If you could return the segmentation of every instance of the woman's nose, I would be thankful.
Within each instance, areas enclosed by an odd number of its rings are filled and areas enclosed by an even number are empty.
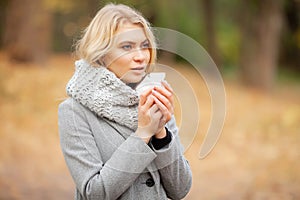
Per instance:
[[[143,62],[147,57],[147,53],[146,51],[148,50],[144,49],[138,49],[134,52],[134,56],[133,59],[137,62]]]

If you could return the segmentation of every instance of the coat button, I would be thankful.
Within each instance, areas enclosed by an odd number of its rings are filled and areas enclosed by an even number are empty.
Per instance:
[[[146,180],[146,184],[149,188],[150,187],[154,186],[155,183],[153,179],[151,178],[150,178]]]

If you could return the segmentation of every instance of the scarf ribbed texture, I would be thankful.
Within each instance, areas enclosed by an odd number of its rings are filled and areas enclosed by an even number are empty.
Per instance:
[[[66,91],[68,95],[100,117],[108,119],[133,130],[137,130],[137,123],[138,119],[137,110],[139,99],[137,92],[120,80],[115,74],[104,67],[93,67],[84,60],[79,60],[75,62],[75,73],[66,86]]]

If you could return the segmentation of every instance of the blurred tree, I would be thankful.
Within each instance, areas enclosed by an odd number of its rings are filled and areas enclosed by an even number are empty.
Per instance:
[[[201,0],[200,2],[199,0],[200,8],[202,7],[204,26],[205,26],[204,31],[205,31],[206,43],[207,50],[210,55],[220,70],[221,66],[221,60],[219,48],[217,44],[216,31],[215,27],[216,23],[215,18],[216,17],[215,10],[215,5],[214,7],[215,1],[213,0]]]
[[[9,0],[6,15],[5,31],[4,36],[4,46],[9,56],[13,60],[23,62],[28,62],[33,61],[38,62],[43,61],[46,59],[49,52],[52,25],[51,16],[50,12],[47,12],[44,1],[38,0]]]
[[[8,0],[1,0],[0,3],[0,47],[2,47],[3,43],[2,37],[3,39],[4,26],[5,20],[3,19],[5,19],[7,4],[8,4]]]
[[[151,6],[153,10],[153,20],[154,18],[153,24],[157,27],[169,28],[175,31],[179,31],[181,33],[185,34],[198,42],[202,42],[200,41],[202,34],[201,30],[203,26],[202,25],[203,21],[201,19],[201,12],[199,12],[199,5],[198,1],[192,0],[178,1],[180,0],[166,0],[162,1],[158,0],[153,0],[155,1],[151,1]],[[172,37],[174,35],[169,35],[163,38],[163,42],[174,49],[182,45],[177,39]],[[164,59],[169,61],[173,61],[177,60],[183,61],[184,59],[174,54],[165,51],[161,51],[160,56]],[[158,41],[158,43],[162,42],[162,41]]]
[[[154,22],[157,27],[163,26],[161,27],[168,28],[178,30],[178,19],[175,19],[174,16],[178,16],[179,14],[178,10],[179,4],[178,2],[172,3],[171,1],[173,0],[169,0],[161,1],[157,0],[152,2],[153,3],[153,7],[155,7],[156,13],[155,12],[156,18]],[[159,53],[159,57],[168,62],[172,62],[176,59],[176,55],[173,53],[164,50],[160,50]],[[174,50],[178,44],[177,45],[177,40],[172,36],[174,35],[169,35],[168,37],[164,37],[164,43],[168,44],[168,46],[171,46]],[[158,41],[159,45],[163,41]]]
[[[53,13],[53,18],[55,25],[53,28],[52,49],[56,52],[70,52],[73,46],[72,46],[75,42],[80,36],[82,31],[88,24],[90,20],[95,14],[99,6],[100,2],[97,3],[95,0],[89,0],[85,1],[77,0],[63,0],[65,1],[57,0],[46,0]]]
[[[268,90],[272,88],[275,78],[278,62],[278,54],[283,17],[283,0],[246,0],[241,2],[240,24],[241,32],[240,70],[241,79],[246,85],[253,86],[263,89]]]
[[[292,70],[299,73],[300,71],[300,1],[298,0],[290,0],[285,2],[285,20],[282,43],[281,50],[281,61],[284,67],[287,67]]]

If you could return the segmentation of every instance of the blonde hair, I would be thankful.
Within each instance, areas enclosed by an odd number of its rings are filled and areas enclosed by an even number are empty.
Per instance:
[[[150,59],[149,64],[147,68],[147,73],[153,69],[150,69],[156,61],[156,45],[155,38],[152,32],[149,22],[137,11],[125,5],[121,4],[114,4],[110,3],[105,6],[101,9],[98,12],[84,31],[81,39],[77,41],[76,48],[76,55],[85,60],[89,63],[94,66],[99,66],[104,65],[103,58],[111,48],[113,43],[112,39],[114,35],[117,31],[124,23],[129,22],[133,24],[137,24],[141,25],[150,44]]]

